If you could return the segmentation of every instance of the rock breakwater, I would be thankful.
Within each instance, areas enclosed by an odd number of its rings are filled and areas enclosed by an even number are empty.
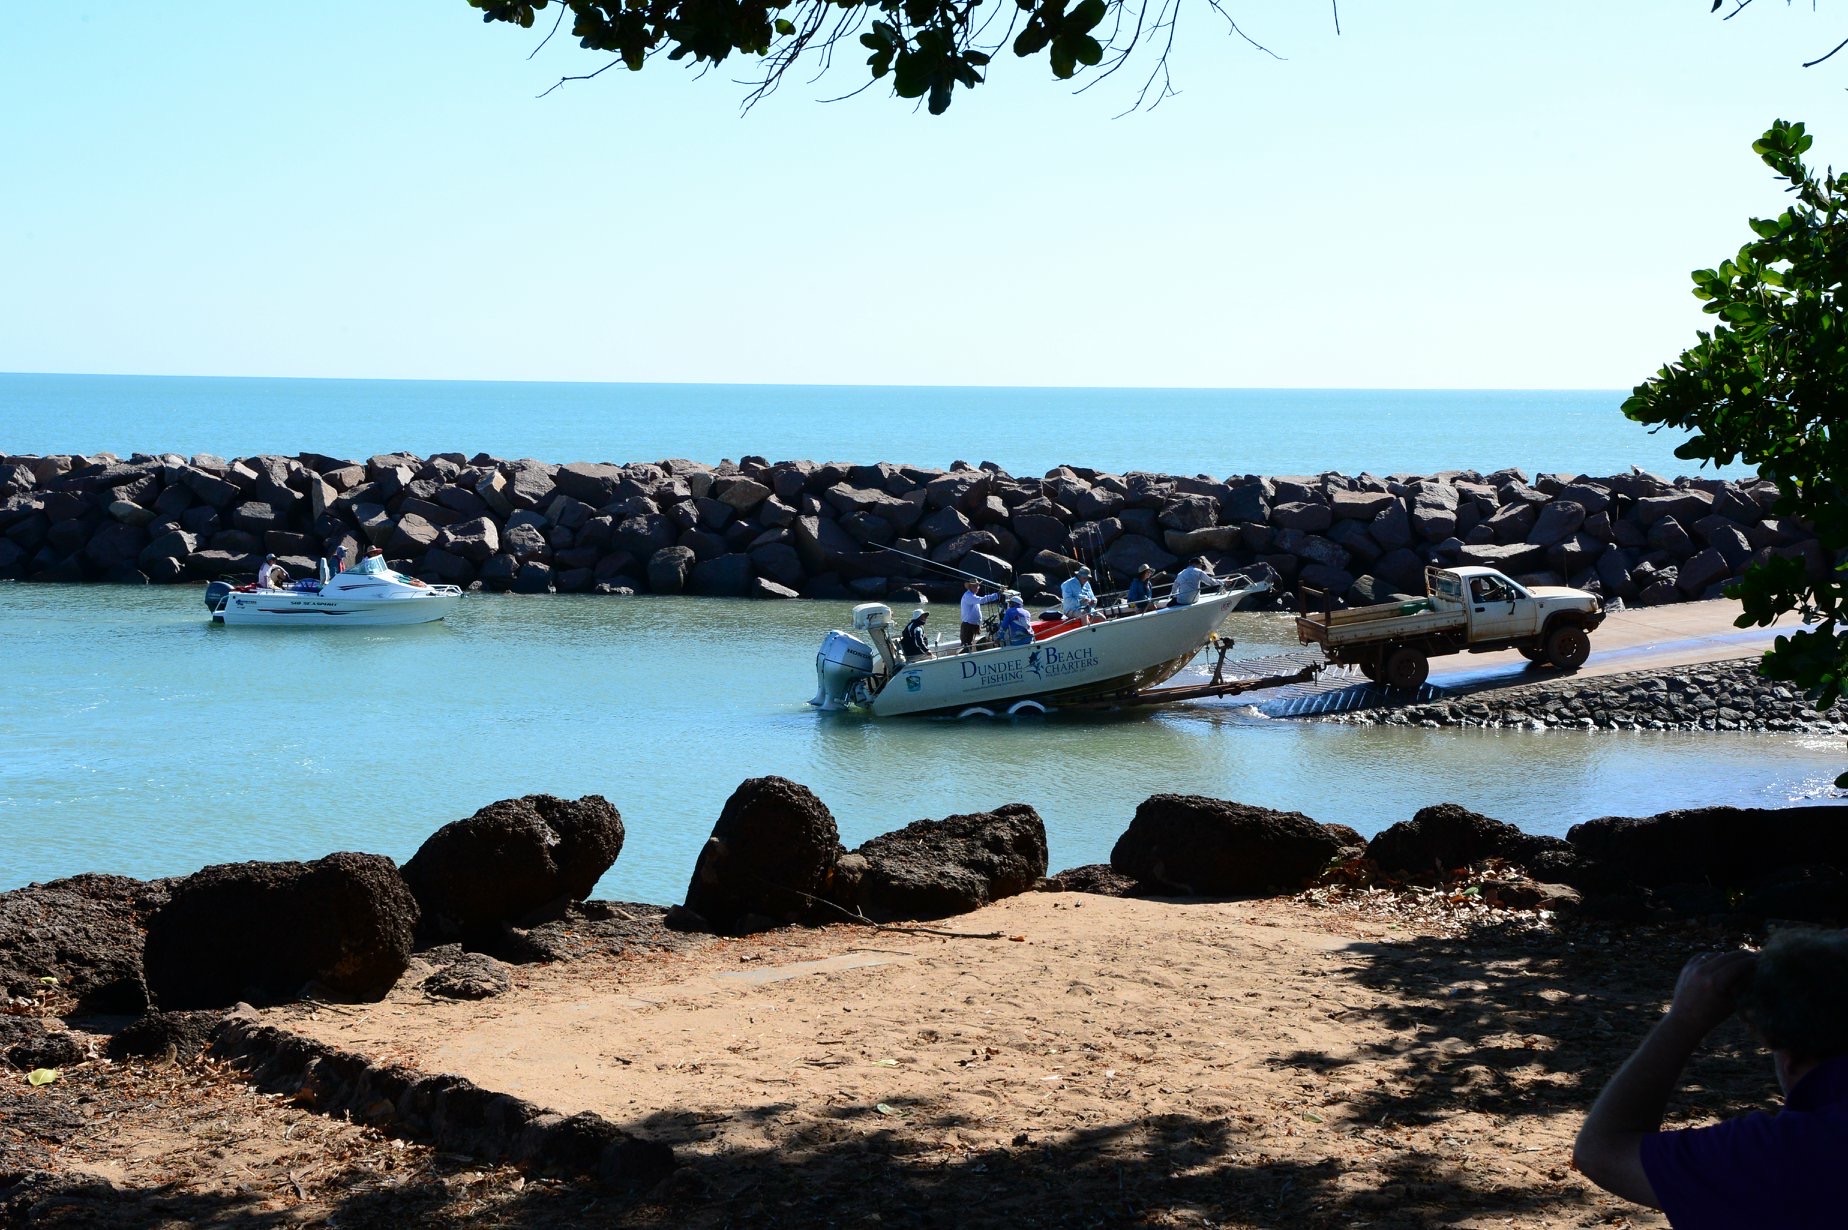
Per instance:
[[[0,457],[0,579],[176,583],[249,575],[267,552],[299,576],[324,556],[379,545],[397,568],[425,579],[499,592],[691,593],[722,596],[945,600],[956,594],[952,568],[1044,598],[1083,561],[1117,589],[1145,563],[1164,573],[1201,554],[1221,573],[1243,571],[1288,591],[1301,582],[1356,604],[1422,590],[1425,565],[1487,564],[1534,584],[1571,584],[1644,606],[1712,596],[1756,558],[1793,556],[1820,576],[1834,565],[1805,525],[1773,515],[1776,488],[1759,480],[1665,479],[1641,472],[1602,478],[1511,470],[1387,476],[1192,477],[1060,467],[1041,477],[1016,478],[989,464],[948,469],[781,461],[556,464],[485,456],[384,454],[360,461],[308,454],[227,459],[198,455]]]
[[[1759,657],[1679,668],[1673,673],[1643,672],[1581,679],[1574,677],[1490,693],[1404,706],[1356,710],[1329,717],[1329,721],[1350,724],[1434,727],[1564,728],[1630,730],[1695,730],[1848,733],[1848,715],[1838,710],[1819,712],[1800,689],[1759,675]]]

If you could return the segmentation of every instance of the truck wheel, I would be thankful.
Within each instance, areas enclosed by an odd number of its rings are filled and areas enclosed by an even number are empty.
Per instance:
[[[1557,626],[1547,633],[1545,640],[1545,658],[1554,666],[1562,670],[1575,670],[1587,660],[1590,650],[1589,638],[1585,630],[1575,625]]]
[[[1409,647],[1401,647],[1387,654],[1383,664],[1383,682],[1392,687],[1413,692],[1426,681],[1429,667],[1428,658],[1422,651]]]
[[[1543,649],[1532,645],[1517,646],[1517,652],[1528,661],[1536,664],[1544,662],[1548,659]]]

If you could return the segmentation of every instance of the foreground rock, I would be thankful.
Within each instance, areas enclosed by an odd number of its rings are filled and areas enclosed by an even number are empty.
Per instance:
[[[1421,809],[1410,821],[1397,822],[1374,837],[1365,847],[1365,856],[1387,873],[1439,882],[1455,871],[1494,859],[1528,866],[1543,854],[1561,855],[1572,848],[1562,839],[1527,834],[1514,826],[1476,813],[1451,802]]]
[[[1198,796],[1158,794],[1144,801],[1111,852],[1111,867],[1154,891],[1193,896],[1226,896],[1297,891],[1319,874],[1344,847],[1341,838],[1305,815]]]
[[[724,933],[739,933],[809,919],[827,893],[840,847],[837,824],[827,806],[805,787],[778,776],[747,779],[729,797],[709,839],[699,855],[684,904],[700,923]]]
[[[290,999],[311,983],[335,995],[363,998],[383,995],[407,967],[417,920],[417,905],[394,864],[383,856],[340,852],[313,862],[240,863],[210,866],[173,884],[169,901],[148,921],[145,959],[147,982],[154,1002],[163,1010],[210,1008]]]
[[[170,881],[144,882],[120,876],[85,874],[0,894],[0,990],[15,996],[33,995],[52,985],[75,998],[81,1011],[117,1014],[139,1013],[149,1005],[142,964],[143,933],[147,918],[167,902]]]
[[[620,854],[625,834],[620,814],[604,797],[591,794],[573,802],[544,794],[499,801],[437,830],[405,865],[402,873],[422,912],[420,939],[427,944],[457,939],[478,943],[493,938],[503,927],[525,921],[543,909],[585,899]]]
[[[876,837],[840,860],[835,879],[834,899],[876,921],[931,920],[969,912],[997,900],[1034,889],[1047,872],[1047,841],[1043,819],[1027,804],[1010,804],[989,812],[953,815],[942,820],[920,820],[897,831]]]

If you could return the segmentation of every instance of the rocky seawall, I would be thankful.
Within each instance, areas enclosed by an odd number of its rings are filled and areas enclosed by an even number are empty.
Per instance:
[[[393,453],[356,461],[311,454],[225,459],[208,456],[8,456],[0,459],[0,579],[177,583],[249,575],[267,551],[298,576],[312,571],[319,556],[379,545],[398,569],[429,580],[500,592],[665,593],[862,600],[954,597],[954,568],[1044,599],[1082,561],[1099,570],[1106,589],[1120,588],[1142,563],[1172,573],[1187,556],[1204,555],[1221,574],[1239,571],[1277,584],[1279,605],[1300,582],[1357,604],[1422,591],[1426,564],[1489,564],[1531,584],[1571,584],[1643,606],[1711,597],[1756,558],[1793,555],[1821,575],[1833,565],[1807,526],[1771,514],[1777,491],[1761,480],[1665,479],[1640,472],[1602,478],[1508,471],[1385,476],[1187,477],[1063,467],[1030,479],[956,462],[948,472],[907,466],[765,461],[554,464],[447,453],[424,458]]]
[[[1758,657],[1701,665],[1670,675],[1648,672],[1582,679],[1570,678],[1489,693],[1403,706],[1390,705],[1341,713],[1325,720],[1347,724],[1434,727],[1566,728],[1573,729],[1755,731],[1848,734],[1848,715],[1839,710],[1819,712],[1800,688],[1760,676]]]

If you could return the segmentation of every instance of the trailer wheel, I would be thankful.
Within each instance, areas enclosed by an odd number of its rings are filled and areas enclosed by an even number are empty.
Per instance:
[[[1563,670],[1575,670],[1587,660],[1590,650],[1589,637],[1583,628],[1570,624],[1562,624],[1550,630],[1545,637],[1545,658],[1554,666]]]
[[[1408,691],[1414,691],[1425,682],[1428,675],[1429,664],[1427,655],[1414,648],[1407,646],[1393,650],[1385,657],[1382,668],[1383,682],[1391,687]]]
[[[1366,679],[1376,684],[1382,682],[1382,671],[1378,658],[1369,658],[1358,662],[1358,668]]]

